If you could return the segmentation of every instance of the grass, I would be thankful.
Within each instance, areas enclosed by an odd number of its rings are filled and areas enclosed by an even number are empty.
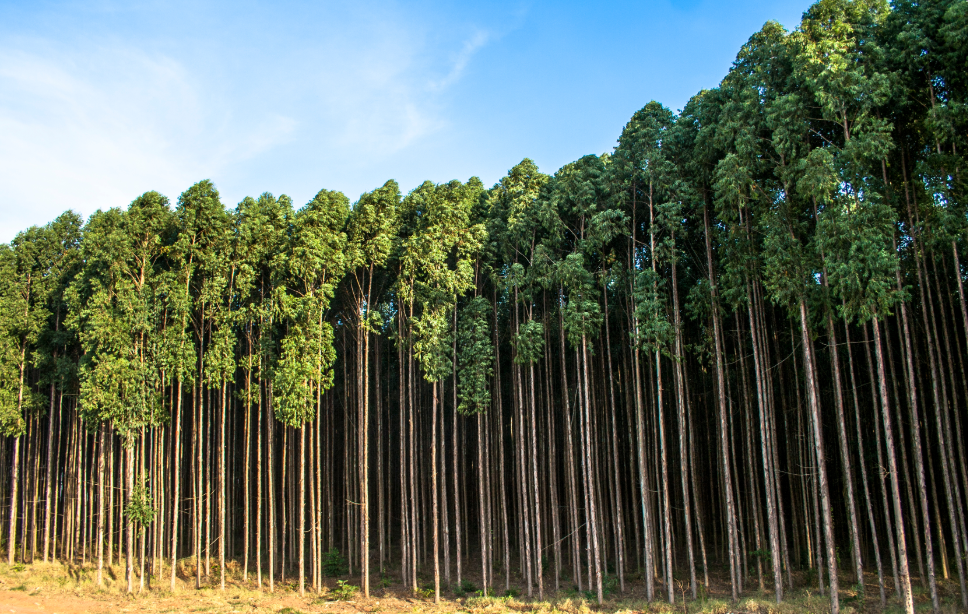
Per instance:
[[[752,590],[736,603],[729,602],[724,583],[714,583],[706,598],[682,601],[683,587],[679,586],[675,605],[657,600],[650,603],[641,595],[641,578],[626,578],[626,586],[640,592],[621,593],[612,586],[602,607],[595,603],[593,594],[570,587],[555,593],[546,588],[545,600],[528,599],[520,586],[506,591],[502,582],[487,594],[468,578],[445,589],[439,605],[432,604],[433,594],[424,580],[416,593],[404,589],[395,576],[384,576],[384,582],[372,582],[371,598],[363,598],[357,586],[359,577],[326,580],[323,592],[315,593],[309,585],[305,597],[299,597],[297,583],[287,576],[286,583],[276,583],[275,592],[259,591],[253,573],[244,579],[237,565],[227,565],[226,591],[218,587],[218,574],[214,572],[201,589],[194,589],[195,566],[191,558],[179,561],[175,592],[169,589],[170,568],[164,567],[161,577],[152,580],[153,588],[127,596],[123,566],[105,568],[103,588],[96,587],[96,566],[43,563],[11,566],[0,562],[0,601],[27,606],[44,599],[56,604],[56,611],[66,614],[90,611],[114,614],[122,610],[129,612],[263,612],[277,614],[293,614],[366,612],[370,614],[588,614],[595,611],[611,614],[649,613],[662,614],[828,614],[829,598],[806,586],[786,591],[784,603],[774,604],[770,593],[756,594]],[[893,600],[884,611],[880,607],[876,582],[869,580],[865,596],[848,584],[840,593],[843,614],[890,613],[903,611]],[[943,614],[960,612],[956,582],[942,583]],[[917,611],[930,611],[930,601],[923,592],[916,592]]]

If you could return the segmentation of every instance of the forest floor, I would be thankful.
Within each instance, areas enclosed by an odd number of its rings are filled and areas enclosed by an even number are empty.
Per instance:
[[[437,606],[433,602],[430,590],[424,590],[420,597],[404,591],[401,585],[384,587],[377,576],[371,598],[363,598],[347,580],[342,588],[334,581],[320,594],[307,592],[306,597],[300,597],[295,582],[277,583],[273,593],[257,590],[252,580],[245,582],[233,573],[227,576],[226,591],[219,590],[216,574],[212,584],[194,590],[194,568],[186,575],[179,574],[177,591],[169,591],[167,576],[163,588],[146,589],[131,596],[124,593],[123,566],[105,569],[105,588],[95,587],[96,570],[93,565],[71,566],[58,563],[9,566],[0,562],[0,614],[64,614],[179,613],[183,612],[305,614],[315,613],[338,614],[362,613],[375,614],[588,614],[595,612],[618,614],[645,612],[695,614],[822,614],[830,611],[828,598],[804,587],[788,592],[782,605],[773,604],[769,594],[747,595],[734,605],[728,601],[728,594],[718,595],[716,589],[707,599],[682,601],[678,596],[675,606],[658,600],[650,604],[634,592],[610,595],[601,606],[574,590],[559,592],[543,601],[531,600],[518,596],[504,597],[458,596],[448,590]],[[871,576],[867,599],[842,590],[841,611],[845,614],[873,612],[901,612],[896,603],[883,611],[879,605],[876,578]],[[942,612],[948,614],[960,613],[956,582],[943,582],[940,587],[944,596]],[[930,601],[924,591],[916,587],[917,611],[930,611]]]

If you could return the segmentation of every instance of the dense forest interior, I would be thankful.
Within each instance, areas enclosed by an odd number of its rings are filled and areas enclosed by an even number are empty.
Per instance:
[[[191,186],[173,204],[155,191],[84,220],[71,211],[0,246],[0,455],[4,555],[9,564],[56,560],[93,563],[100,583],[106,566],[124,564],[128,591],[171,585],[187,570],[194,585],[224,586],[227,565],[269,592],[280,582],[319,592],[331,576],[352,577],[366,593],[393,582],[413,591],[517,591],[536,598],[575,588],[593,600],[635,589],[669,603],[700,596],[717,582],[733,596],[758,591],[778,600],[804,583],[828,596],[834,614],[846,596],[867,593],[912,612],[917,598],[939,611],[944,598],[967,610],[968,498],[968,316],[963,259],[968,248],[968,1],[820,0],[791,33],[772,21],[748,39],[720,87],[696,94],[678,115],[652,101],[631,117],[611,154],[586,156],[547,176],[526,158],[490,189],[479,180],[424,183],[404,196],[393,180],[352,202],[340,192],[322,190],[303,208],[267,192],[227,210],[210,180]]]

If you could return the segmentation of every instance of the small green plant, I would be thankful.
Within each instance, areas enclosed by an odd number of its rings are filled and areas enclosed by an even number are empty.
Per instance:
[[[495,594],[493,587],[490,587],[485,590],[477,590],[474,596],[482,598],[487,597],[494,598]]]
[[[392,582],[388,577],[384,575],[385,576],[381,576],[379,583],[382,588],[389,588],[392,586]]]
[[[700,582],[698,583],[697,596],[698,600],[702,603],[705,603],[708,599],[708,592],[707,588],[705,584]]]
[[[359,589],[359,587],[347,583],[347,581],[341,580],[337,580],[337,586],[333,589],[330,592],[334,599],[338,601],[346,601],[351,599],[355,596]]]
[[[504,597],[509,599],[513,599],[519,597],[520,593],[517,589],[513,588],[510,588],[505,592]]]
[[[324,574],[329,577],[337,577],[347,574],[348,568],[345,560],[337,549],[333,548],[326,553],[322,565]]]
[[[26,565],[22,562],[16,562],[11,567],[13,571],[18,572],[22,572],[26,570]]]
[[[477,592],[478,588],[471,582],[465,579],[458,584],[454,585],[453,591],[458,597],[462,597],[469,594],[473,594]]]
[[[607,575],[604,579],[603,584],[603,597],[605,597],[615,593],[618,587],[618,580],[616,576],[611,575]]]
[[[434,594],[434,586],[426,586],[422,587],[414,587],[414,595],[422,599],[427,599],[431,598]]]
[[[146,481],[143,477],[141,482],[137,484],[131,493],[131,497],[124,509],[123,514],[137,527],[139,537],[146,526],[150,525],[154,520],[156,511],[151,505],[151,497],[150,492],[146,485]]]

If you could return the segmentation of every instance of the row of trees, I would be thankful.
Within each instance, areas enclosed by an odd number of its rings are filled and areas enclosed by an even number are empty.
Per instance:
[[[287,579],[320,591],[326,574],[358,574],[368,595],[376,572],[417,591],[424,576],[463,591],[472,576],[486,591],[517,586],[532,596],[573,586],[601,602],[610,591],[643,587],[647,598],[675,599],[720,582],[736,599],[748,589],[771,590],[777,602],[800,581],[828,594],[835,614],[845,582],[860,594],[875,583],[882,604],[895,598],[913,612],[912,571],[937,612],[946,593],[966,608],[966,430],[968,321],[961,256],[968,243],[965,180],[968,2],[819,1],[793,33],[770,21],[748,41],[720,87],[696,95],[678,115],[652,101],[631,118],[611,154],[583,157],[548,177],[525,159],[489,190],[478,179],[420,186],[404,196],[392,180],[352,204],[342,193],[324,190],[298,210],[286,196],[261,195],[227,211],[211,181],[201,181],[171,203],[155,191],[84,221],[71,212],[0,247],[0,456],[8,562],[58,559],[96,562],[99,585],[105,565],[124,558],[128,591],[138,582],[175,583],[179,568],[224,587],[228,566],[270,590]]]

